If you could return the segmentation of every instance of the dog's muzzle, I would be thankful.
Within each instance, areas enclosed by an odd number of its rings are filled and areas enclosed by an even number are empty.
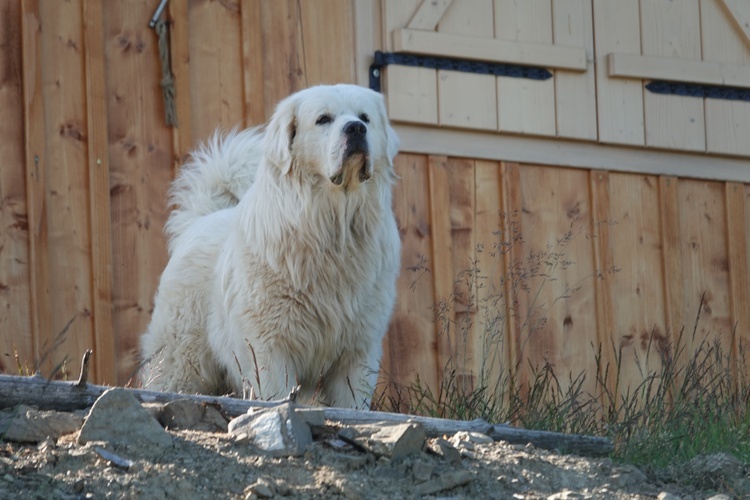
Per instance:
[[[350,121],[345,124],[343,128],[343,132],[346,138],[346,143],[341,170],[329,179],[336,185],[342,185],[347,177],[352,176],[348,173],[356,166],[360,167],[356,170],[359,182],[363,182],[367,180],[371,177],[371,173],[368,168],[369,154],[369,147],[367,139],[367,128],[365,124],[360,121]]]

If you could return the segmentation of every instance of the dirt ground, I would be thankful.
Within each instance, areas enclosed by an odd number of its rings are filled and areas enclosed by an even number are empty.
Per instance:
[[[50,440],[32,446],[0,441],[0,498],[255,498],[274,497],[380,499],[407,498],[546,498],[553,499],[576,498],[657,498],[668,499],[709,498],[716,492],[691,490],[672,484],[662,484],[632,466],[615,464],[609,459],[584,458],[500,442],[468,445],[459,459],[450,460],[424,451],[393,462],[357,450],[338,440],[317,440],[300,458],[272,458],[255,453],[249,445],[226,434],[190,431],[171,431],[175,445],[165,453],[153,457],[153,450],[124,447],[117,448],[101,443],[76,444],[75,434],[64,436],[55,443]],[[103,458],[97,448],[116,454],[116,458]],[[132,463],[118,463],[118,457]]]

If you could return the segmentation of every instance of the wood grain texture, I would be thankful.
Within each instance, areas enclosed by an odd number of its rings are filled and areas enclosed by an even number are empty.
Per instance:
[[[500,131],[552,136],[556,135],[555,100],[555,79],[541,81],[519,78],[497,77],[498,128]],[[552,8],[550,0],[526,0],[520,3],[513,0],[494,0],[495,38],[503,40],[544,44],[562,50],[568,47],[553,45],[552,22]]]
[[[588,190],[580,188],[588,184],[588,174],[582,171],[525,165],[520,165],[520,205],[515,205],[511,197],[510,209],[519,211],[522,238],[514,262],[517,279],[512,289],[517,301],[517,320],[516,341],[521,360],[520,381],[524,384],[532,379],[534,370],[541,370],[546,362],[553,363],[557,376],[567,380],[569,373],[575,379],[586,367],[593,367],[595,352],[591,346],[597,342],[596,306],[593,293],[594,285],[593,251],[589,239],[589,222],[591,218],[591,207]],[[586,377],[585,390],[593,391],[594,381]]]
[[[207,0],[197,0],[188,4],[189,43],[192,139],[197,142],[204,141],[218,128],[225,130],[244,125],[243,66],[240,8],[237,0],[218,2]]]
[[[613,1],[607,0],[593,0],[597,93],[598,126],[599,130],[598,136],[600,142],[641,146],[645,144],[642,82],[635,80],[611,79],[607,73],[606,56],[612,52],[636,54],[641,55],[639,5],[636,0]]]
[[[41,350],[51,349],[46,370],[58,366],[67,357],[66,369],[73,373],[78,373],[80,354],[94,345],[92,311],[91,229],[88,223],[90,210],[86,147],[88,139],[86,127],[86,88],[81,79],[84,74],[82,4],[78,2],[40,2],[40,17],[44,20],[41,35],[42,91],[44,103],[44,135],[47,160],[40,173],[46,177],[44,193],[46,200],[47,222],[47,248],[49,264],[50,316],[50,331],[40,333]],[[72,318],[72,324],[63,337],[60,347],[52,349],[56,338]],[[66,376],[62,371],[55,376]],[[67,293],[56,293],[63,289]]]
[[[609,233],[611,239],[612,263],[619,271],[608,276],[606,280],[617,306],[612,309],[614,330],[610,333],[615,347],[622,353],[623,365],[619,385],[622,396],[628,390],[632,392],[644,381],[647,374],[657,371],[661,367],[660,352],[667,352],[670,342],[666,321],[663,273],[661,257],[662,247],[662,237],[659,217],[659,185],[657,176],[613,173],[609,177],[610,188],[609,199],[613,225]]]
[[[32,278],[29,242],[30,236],[26,194],[25,165],[25,119],[32,116],[24,114],[24,64],[37,64],[32,60],[25,60],[22,48],[22,36],[27,33],[28,25],[22,25],[21,3],[14,0],[2,0],[0,4],[0,17],[9,21],[0,24],[0,45],[3,49],[0,53],[0,76],[0,156],[3,165],[0,169],[0,250],[0,324],[0,372],[17,373],[18,368],[13,357],[16,351],[22,363],[34,360],[31,316],[32,312]],[[28,131],[33,132],[33,127],[29,125]]]
[[[679,218],[678,183],[678,177],[659,176],[659,216],[662,246],[663,280],[665,284],[664,291],[665,315],[667,330],[674,346],[678,342],[683,325],[683,319],[685,315],[684,298],[685,293],[682,282],[682,271],[683,267]]]
[[[155,84],[160,64],[156,36],[144,21],[153,14],[151,5],[128,2],[108,5],[104,22],[105,44],[105,67],[107,84],[108,138],[112,226],[114,329],[117,334],[115,339],[117,383],[124,384],[129,381],[138,365],[138,341],[150,320],[153,298],[159,278],[167,262],[166,245],[163,229],[167,216],[167,191],[172,178],[173,154],[172,132],[164,123],[161,89]],[[132,75],[154,75],[150,86]]]
[[[473,129],[496,130],[497,124],[495,78],[490,75],[480,75],[448,70],[437,70],[439,124]],[[493,38],[492,0],[482,0],[470,2],[453,2],[438,23],[438,32],[476,37]]]
[[[618,390],[616,377],[612,376],[612,371],[610,367],[615,367],[616,353],[613,349],[615,326],[614,320],[615,314],[615,298],[613,290],[614,269],[613,228],[610,222],[613,220],[610,199],[610,173],[602,170],[593,170],[589,173],[592,220],[592,238],[591,238],[595,272],[594,287],[596,306],[597,337],[594,347],[601,350],[602,361],[601,365],[595,368],[611,394],[615,394]]]
[[[354,16],[353,3],[349,0],[307,0],[300,2],[300,23],[303,47],[305,84],[309,86],[322,84],[355,83],[355,60],[354,29],[352,22]]]
[[[419,6],[416,12],[410,20],[407,27],[411,29],[418,29],[431,31],[435,29],[443,17],[446,11],[451,5],[453,0],[423,0]]]
[[[44,113],[42,87],[42,58],[41,21],[38,1],[30,1],[21,3],[22,51],[24,122],[25,131],[24,138],[27,221],[29,230],[30,307],[31,321],[30,343],[32,350],[29,362],[33,371],[35,363],[39,360],[41,339],[51,330],[51,314],[49,282],[49,270],[46,199],[45,192],[46,181],[45,168],[47,156],[45,146]]]
[[[744,233],[747,227],[746,212],[745,186],[738,183],[725,183],[726,214],[727,226],[726,228],[729,277],[729,295],[731,310],[731,324],[733,331],[731,346],[735,360],[735,368],[747,368],[740,365],[740,356],[750,340],[750,311],[747,306],[750,302],[750,275],[748,271],[748,252],[747,239],[737,236]],[[726,345],[728,351],[730,345]],[[739,376],[736,380],[742,380]]]
[[[433,310],[435,293],[432,275],[432,241],[430,205],[428,185],[427,157],[419,155],[402,154],[397,157],[395,165],[396,171],[401,178],[394,191],[394,209],[402,242],[402,270],[397,282],[398,301],[384,345],[384,355],[381,367],[381,381],[393,381],[406,386],[417,379],[433,391],[437,389],[439,368],[437,362],[438,350]]]
[[[455,362],[456,326],[454,288],[453,248],[451,218],[450,176],[446,157],[428,156],[427,175],[429,194],[430,231],[432,247],[430,267],[434,286],[433,304],[436,310],[435,319],[435,340],[437,347],[437,357],[438,374],[442,382],[443,370]]]
[[[116,372],[115,334],[112,321],[112,275],[111,220],[109,185],[108,130],[104,60],[103,5],[101,0],[83,0],[86,106],[87,154],[89,193],[91,268],[91,291],[94,346],[96,354],[91,375],[106,383],[117,383]]]
[[[491,393],[501,394],[504,387],[503,382],[508,370],[507,362],[508,350],[506,335],[508,331],[507,298],[504,287],[506,275],[504,258],[506,247],[503,243],[504,216],[503,218],[501,167],[497,162],[479,160],[475,162],[474,240],[476,251],[475,257],[476,277],[475,295],[476,311],[472,330],[473,348],[472,372],[477,378],[477,386],[486,387]]]
[[[685,308],[680,326],[684,325],[686,330],[684,341],[689,355],[705,340],[719,339],[723,342],[729,341],[732,332],[728,252],[726,235],[727,227],[724,184],[719,182],[688,180],[680,180],[677,189],[679,214],[680,246],[682,262],[681,279],[684,292],[683,301]],[[705,298],[700,320],[696,323],[701,297]]]
[[[667,0],[640,0],[640,11],[642,51],[643,56],[656,56],[679,60],[701,60],[701,42],[699,34],[701,30],[699,0],[686,0],[679,2]],[[650,146],[684,150],[705,151],[705,121],[702,100],[692,97],[660,95],[644,90],[645,133],[646,145]]]
[[[594,61],[594,40],[592,4],[590,0],[553,0],[552,5],[552,16],[554,40],[555,45],[582,47],[586,50],[586,72],[582,73],[559,69],[555,71],[555,104],[557,136],[563,137],[596,141],[597,137],[596,88]]]
[[[452,261],[450,266],[453,282],[452,292],[453,308],[455,312],[453,328],[453,365],[455,369],[457,386],[468,393],[477,388],[477,376],[473,368],[479,360],[474,358],[476,340],[474,327],[477,313],[477,281],[475,215],[476,194],[475,187],[475,165],[472,159],[450,158],[448,162],[448,187],[450,195],[449,211],[452,254]]]

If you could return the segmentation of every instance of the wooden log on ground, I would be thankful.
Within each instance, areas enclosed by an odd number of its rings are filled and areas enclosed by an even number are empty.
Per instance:
[[[347,425],[358,425],[362,424],[420,422],[424,427],[428,437],[448,435],[461,431],[471,431],[483,433],[497,440],[502,440],[517,444],[532,443],[535,447],[593,456],[607,455],[613,451],[613,443],[606,438],[521,429],[502,424],[492,425],[483,420],[461,421],[374,411],[299,406],[298,410],[305,419],[312,422],[320,419],[321,412],[324,420]],[[37,407],[42,410],[72,411],[89,408],[103,392],[111,387],[75,382],[48,380],[39,375],[29,377],[0,374],[0,409],[11,408],[21,404]],[[246,413],[251,408],[257,409],[274,407],[287,401],[252,401],[228,397],[182,394],[127,388],[141,403],[165,403],[176,400],[185,399],[218,407],[228,417],[235,417]]]

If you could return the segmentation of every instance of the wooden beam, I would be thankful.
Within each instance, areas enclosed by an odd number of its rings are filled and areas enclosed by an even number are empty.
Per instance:
[[[720,2],[724,7],[740,31],[749,49],[750,47],[750,3],[745,0],[720,0]]]
[[[610,53],[608,57],[608,73],[610,77],[663,80],[712,85],[719,85],[750,88],[750,66],[710,61],[689,60],[666,57],[642,56],[630,54]]]
[[[96,353],[94,371],[95,378],[105,383],[116,383],[114,332],[112,318],[112,275],[111,224],[106,82],[104,65],[103,0],[84,0],[83,5],[87,132],[87,154],[89,189],[91,256],[91,267],[94,343]]]
[[[517,64],[553,68],[559,68],[583,72],[587,70],[586,52],[584,48],[579,48],[527,42],[517,42],[497,39],[440,33],[408,29],[394,30],[394,50],[398,52],[409,52],[423,55],[464,58],[488,62]]]
[[[399,136],[401,152],[429,154],[558,166],[628,172],[660,174],[707,179],[750,182],[750,171],[747,158],[713,154],[692,154],[661,149],[606,145],[587,142],[476,131],[470,131],[402,124],[397,123],[395,129]]]
[[[453,0],[423,0],[419,7],[407,26],[410,29],[434,31],[437,25],[447,9],[451,4]]]

